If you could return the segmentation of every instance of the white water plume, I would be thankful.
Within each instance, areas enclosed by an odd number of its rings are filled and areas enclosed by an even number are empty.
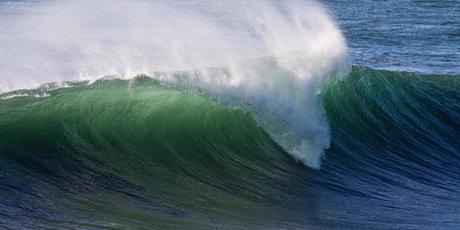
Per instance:
[[[311,1],[235,1],[149,1],[145,0],[93,1],[86,0],[78,1],[57,1],[25,2],[0,2],[0,92],[23,88],[32,88],[44,83],[72,80],[94,80],[107,75],[114,75],[121,78],[130,78],[139,74],[157,76],[163,80],[172,83],[177,80],[174,74],[155,74],[161,72],[189,71],[200,74],[188,74],[191,87],[196,87],[220,98],[240,98],[238,103],[248,104],[256,120],[274,139],[281,146],[298,160],[313,168],[319,168],[324,149],[329,147],[330,139],[328,125],[316,94],[327,77],[338,72],[344,67],[347,51],[346,43],[340,31],[320,5]],[[226,71],[213,71],[208,67],[223,67]]]

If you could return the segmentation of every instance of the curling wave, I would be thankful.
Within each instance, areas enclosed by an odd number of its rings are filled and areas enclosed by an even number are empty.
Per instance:
[[[294,228],[315,226],[345,228],[377,227],[388,228],[423,228],[427,225],[442,228],[458,228],[458,213],[450,211],[460,208],[458,174],[460,126],[460,84],[458,76],[434,76],[377,70],[355,66],[347,79],[331,78],[319,96],[330,123],[332,141],[321,171],[311,171],[292,160],[263,126],[259,126],[251,108],[230,106],[200,93],[166,85],[150,77],[141,76],[131,80],[106,79],[93,82],[69,82],[64,87],[51,84],[38,89],[17,91],[1,95],[0,108],[0,156],[2,167],[0,173],[1,219],[11,227],[43,226],[94,227],[161,227],[206,228],[225,227]]]
[[[329,76],[347,72],[347,46],[341,32],[320,5],[311,1],[224,1],[217,3],[210,1],[165,2],[161,1],[96,1],[75,2],[71,1],[52,1],[35,3],[14,3],[10,11],[18,13],[2,16],[0,31],[0,44],[0,52],[9,54],[0,60],[0,90],[7,91],[20,88],[35,87],[41,83],[71,80],[85,80],[94,81],[110,74],[121,79],[129,79],[140,74],[148,75],[168,84],[206,93],[222,102],[241,107],[247,105],[259,125],[263,127],[276,142],[295,158],[310,167],[318,169],[325,149],[329,147],[330,139],[328,125],[316,96]]]

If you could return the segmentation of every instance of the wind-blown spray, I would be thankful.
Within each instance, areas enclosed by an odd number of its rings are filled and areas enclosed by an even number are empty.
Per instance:
[[[152,1],[47,1],[36,3],[7,3],[11,13],[0,16],[0,91],[10,91],[14,89],[36,87],[43,83],[73,80],[95,80],[110,74],[119,78],[131,78],[139,74],[145,74],[159,79],[167,83],[200,90],[224,103],[247,108],[258,122],[281,147],[309,167],[319,168],[323,150],[329,146],[330,140],[327,122],[317,98],[318,93],[327,77],[344,69],[347,50],[346,43],[340,31],[318,3],[301,1]]]

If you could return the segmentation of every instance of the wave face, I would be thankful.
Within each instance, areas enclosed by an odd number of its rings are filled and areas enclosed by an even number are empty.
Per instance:
[[[150,77],[140,76],[132,80],[105,79],[94,82],[68,82],[64,85],[50,84],[37,89],[15,91],[1,95],[0,112],[0,224],[14,228],[41,227],[182,228],[370,228],[459,228],[459,198],[460,118],[460,76],[438,75],[434,76],[375,70],[355,65],[348,77],[328,79],[318,98],[329,121],[332,142],[320,172],[304,167],[289,156],[258,120],[260,116],[251,106],[238,107],[202,92],[169,85]]]

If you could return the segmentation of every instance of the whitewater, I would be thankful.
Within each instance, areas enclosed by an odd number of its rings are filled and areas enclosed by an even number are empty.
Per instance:
[[[235,106],[245,106],[251,108],[255,118],[285,150],[309,167],[318,168],[324,151],[331,143],[326,117],[316,97],[328,76],[344,74],[347,70],[346,58],[347,52],[346,42],[340,31],[321,6],[314,2],[294,1],[282,2],[252,1],[224,1],[217,3],[213,1],[189,1],[172,3],[159,1],[121,1],[114,3],[110,1],[85,1],[81,2],[67,1],[50,1],[35,3],[11,3],[10,10],[16,12],[2,17],[0,31],[0,42],[7,45],[0,46],[0,52],[5,54],[0,61],[0,90],[7,91],[24,88],[34,88],[44,83],[74,80],[95,80],[109,76],[122,79],[129,79],[139,75],[149,75],[166,83],[203,91],[223,102]]]

